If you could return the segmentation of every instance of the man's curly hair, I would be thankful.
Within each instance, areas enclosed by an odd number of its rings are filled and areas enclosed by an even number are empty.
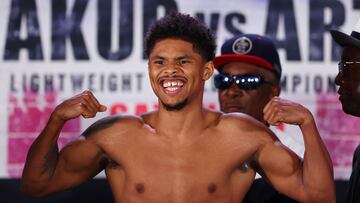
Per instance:
[[[207,61],[213,60],[215,56],[215,51],[216,47],[215,38],[210,29],[205,26],[200,20],[194,18],[189,15],[176,12],[172,12],[164,17],[153,23],[146,35],[145,40],[145,54],[149,57],[150,53],[158,41],[169,38],[185,40],[193,45],[195,51],[197,52]]]

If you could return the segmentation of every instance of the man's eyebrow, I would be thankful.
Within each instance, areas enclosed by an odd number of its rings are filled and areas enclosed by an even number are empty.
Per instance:
[[[150,60],[160,59],[164,60],[166,58],[158,55],[155,56],[151,57]]]
[[[183,56],[176,57],[176,60],[188,59],[192,59],[193,58],[187,55],[185,55]]]
[[[183,55],[175,57],[175,60],[180,61],[178,60],[189,59],[193,59],[191,56],[187,55]],[[166,60],[166,58],[164,56],[156,55],[149,58],[150,62],[152,60],[158,60],[158,59],[162,60]]]

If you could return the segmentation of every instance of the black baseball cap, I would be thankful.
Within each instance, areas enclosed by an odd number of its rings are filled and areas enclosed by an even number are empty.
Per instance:
[[[336,30],[331,30],[330,32],[332,36],[332,37],[339,45],[343,47],[348,46],[360,49],[360,19],[359,21],[355,26],[354,30],[352,31],[350,35],[344,33]]]
[[[257,65],[273,72],[278,80],[280,80],[282,71],[278,52],[274,43],[270,38],[263,36],[255,34],[239,34],[230,39],[226,40],[221,49],[221,55],[214,58],[214,62],[215,68],[220,69],[225,64],[232,62],[242,62]]]

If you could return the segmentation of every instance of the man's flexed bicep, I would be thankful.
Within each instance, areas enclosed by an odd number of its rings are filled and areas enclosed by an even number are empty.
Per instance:
[[[32,165],[34,167],[38,166],[40,168],[29,168],[29,166],[25,166],[25,167],[22,179],[22,190],[26,193],[32,196],[45,196],[54,192],[65,190],[85,182],[93,177],[106,167],[107,159],[99,146],[90,139],[86,139],[81,135],[78,140],[74,141],[66,146],[58,153],[49,151],[45,156],[42,164]],[[36,180],[32,173],[38,173],[38,177]],[[52,150],[56,151],[56,145]]]
[[[278,141],[270,141],[258,150],[255,156],[256,157],[254,162],[255,168],[259,173],[273,185],[273,187],[283,194],[299,201],[305,199],[307,199],[306,195],[306,191],[303,190],[302,173],[302,163],[300,158],[294,153],[285,146]]]
[[[269,167],[277,171],[281,172],[280,176],[276,172],[271,174],[270,180],[274,179],[274,185],[280,192],[285,194],[292,198],[302,202],[322,202],[326,203],[335,202],[335,189],[333,177],[332,162],[329,154],[320,136],[316,126],[315,121],[311,113],[308,109],[301,105],[290,101],[275,97],[264,107],[264,118],[270,125],[276,125],[283,123],[298,125],[302,133],[305,147],[304,159],[298,165],[298,158],[290,151],[286,150],[286,148],[275,143],[269,143],[264,145],[260,152],[259,158],[260,164],[265,169]],[[283,180],[286,184],[282,185],[276,178],[281,178],[281,175],[289,177]],[[261,161],[266,158],[272,162],[272,166],[267,166],[271,163]],[[288,169],[294,173],[289,175],[283,171]],[[275,158],[269,157],[271,154]],[[277,167],[278,163],[281,166]]]
[[[51,193],[64,190],[78,185],[87,181],[91,179],[105,168],[107,163],[107,159],[105,155],[101,149],[93,140],[89,139],[85,139],[85,136],[80,136],[79,139],[73,142],[65,147],[60,151],[57,164],[53,175],[49,178],[49,182],[47,190],[48,193]]]

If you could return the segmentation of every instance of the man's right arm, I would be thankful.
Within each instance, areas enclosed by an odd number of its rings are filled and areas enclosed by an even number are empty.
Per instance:
[[[35,140],[30,148],[23,171],[21,187],[22,191],[32,196],[44,196],[50,193],[67,189],[86,181],[94,176],[104,168],[103,162],[104,158],[101,150],[92,137],[88,137],[80,136],[80,138],[67,146],[59,153],[57,142],[60,132],[66,121],[81,116],[87,118],[94,117],[98,111],[105,111],[106,107],[100,104],[90,91],[86,91],[66,101],[56,107],[45,128]]]

